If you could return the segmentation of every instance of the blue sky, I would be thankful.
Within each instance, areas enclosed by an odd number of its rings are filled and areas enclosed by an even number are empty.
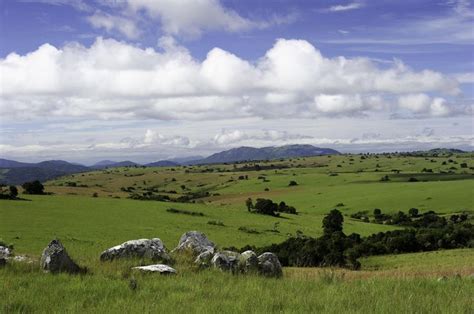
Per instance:
[[[263,146],[302,143],[333,147],[345,151],[406,150],[444,146],[472,149],[472,107],[474,95],[474,9],[472,1],[437,0],[433,1],[319,1],[155,0],[3,0],[0,5],[1,16],[0,73],[2,77],[0,95],[0,155],[30,161],[56,157],[87,163],[102,159],[132,159],[143,162],[184,155],[206,154],[241,145]]]

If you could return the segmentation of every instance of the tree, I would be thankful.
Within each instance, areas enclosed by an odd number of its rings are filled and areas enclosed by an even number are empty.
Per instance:
[[[253,202],[251,198],[248,198],[245,202],[247,208],[249,212],[250,212],[253,207]]]
[[[410,217],[417,217],[419,213],[419,210],[416,208],[410,208],[408,214],[409,212]]]
[[[18,196],[18,190],[16,186],[11,185],[10,187],[9,185],[10,197],[15,198]]]
[[[381,213],[381,209],[377,208],[376,207],[373,211],[373,215],[376,216],[380,216],[382,212]]]
[[[262,214],[276,216],[278,215],[277,210],[278,212],[278,204],[277,204],[271,201],[273,200],[267,199],[262,199],[260,198],[256,200],[254,207],[254,208],[257,213]]]
[[[40,194],[38,195],[44,194],[44,187],[37,179],[36,181],[28,182],[24,183],[22,186],[23,189],[26,194]]]
[[[342,232],[344,219],[341,213],[341,212],[336,209],[332,209],[329,214],[324,217],[323,222],[323,230],[325,235],[330,235],[333,233],[338,232]]]

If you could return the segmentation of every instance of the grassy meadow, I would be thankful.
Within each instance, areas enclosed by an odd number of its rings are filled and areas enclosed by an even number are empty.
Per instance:
[[[34,263],[13,262],[0,270],[0,312],[207,312],[269,312],[388,313],[392,312],[443,313],[472,313],[474,289],[474,250],[468,249],[370,257],[361,259],[361,271],[311,268],[285,268],[283,279],[270,279],[253,276],[234,276],[213,270],[197,271],[182,261],[176,264],[178,275],[169,277],[134,273],[129,268],[147,261],[99,262],[99,255],[105,249],[131,239],[159,237],[171,251],[185,231],[201,230],[221,248],[230,246],[241,247],[248,244],[260,246],[281,242],[298,232],[311,236],[319,236],[322,232],[321,223],[324,215],[336,207],[344,214],[344,232],[366,235],[401,228],[396,226],[363,222],[349,217],[351,213],[379,208],[386,214],[417,207],[421,212],[432,210],[442,214],[465,212],[473,213],[474,170],[470,153],[456,156],[424,157],[407,157],[380,155],[363,156],[355,155],[327,156],[252,163],[161,168],[117,168],[72,175],[47,182],[44,188],[53,195],[20,195],[30,201],[0,200],[0,239],[14,246],[15,254],[28,256]],[[90,269],[87,275],[46,274],[39,270],[37,262],[44,247],[55,237],[61,240],[74,260]],[[247,212],[244,201],[249,198],[267,198],[296,207],[298,215],[283,214],[279,218]],[[135,200],[129,199],[130,191],[140,194],[150,191],[173,198],[191,194],[208,193],[187,203]],[[196,215],[168,212],[169,207],[203,214]],[[439,276],[448,276],[447,281],[438,282]],[[291,180],[297,181],[297,186],[288,186]],[[389,176],[389,181],[380,181],[383,176]],[[418,182],[409,182],[409,178],[416,178]],[[220,221],[223,225],[209,224]]]

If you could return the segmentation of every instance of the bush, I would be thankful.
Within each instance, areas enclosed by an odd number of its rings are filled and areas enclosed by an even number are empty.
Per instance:
[[[296,181],[292,180],[290,181],[288,186],[297,186],[298,184]]]
[[[202,212],[198,212],[185,210],[172,208],[170,208],[166,210],[167,212],[172,213],[182,214],[194,216],[205,216]]]
[[[44,192],[44,186],[37,180],[30,182],[25,182],[22,186],[23,189],[25,194],[40,195],[46,194]]]
[[[210,220],[212,221],[208,221],[207,224],[211,225],[220,226],[225,226],[223,222],[222,221],[218,221]]]
[[[240,231],[242,231],[246,233],[253,234],[260,234],[260,232],[255,229],[250,228],[243,226],[242,226],[237,229]]]

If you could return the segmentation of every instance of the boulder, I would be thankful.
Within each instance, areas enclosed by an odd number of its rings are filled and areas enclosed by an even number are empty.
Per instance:
[[[179,242],[177,247],[172,252],[181,252],[188,251],[193,253],[193,255],[197,256],[205,251],[209,251],[214,252],[215,244],[208,239],[205,234],[197,231],[189,231],[182,235]]]
[[[104,261],[117,259],[124,258],[148,258],[157,261],[169,262],[171,259],[167,252],[162,242],[159,238],[155,238],[151,239],[144,239],[132,240],[125,242],[121,244],[108,249],[101,253],[100,260]]]
[[[259,271],[258,270],[258,258],[254,251],[249,250],[240,254],[239,263],[239,270],[244,273],[255,272]]]
[[[214,267],[224,271],[230,271],[235,272],[238,268],[239,261],[240,257],[240,254],[235,252],[229,251],[223,251],[215,254],[212,259],[211,263]]]
[[[177,273],[175,269],[167,265],[161,264],[153,264],[155,265],[140,266],[131,268],[138,270],[142,272],[151,273],[157,273],[169,275],[170,274],[175,274]]]
[[[194,263],[200,267],[201,268],[207,268],[211,266],[211,261],[213,257],[214,253],[214,250],[207,250],[198,255]]]
[[[42,269],[48,272],[55,273],[62,272],[75,273],[84,272],[69,256],[62,243],[57,239],[51,241],[48,245],[43,251],[40,262],[40,265]]]
[[[266,252],[259,256],[258,257],[258,269],[259,273],[265,276],[272,277],[281,277],[283,273],[282,272],[282,268],[278,258],[276,255],[270,252]]]

